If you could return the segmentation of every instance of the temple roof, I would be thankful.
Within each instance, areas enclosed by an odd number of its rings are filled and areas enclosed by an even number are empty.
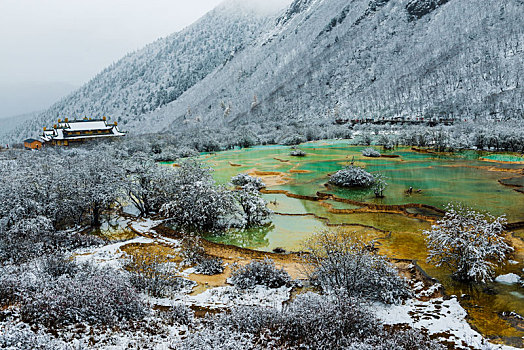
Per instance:
[[[54,140],[69,140],[90,139],[125,135],[125,133],[120,132],[116,124],[109,124],[104,120],[82,120],[78,121],[74,120],[75,121],[67,121],[61,122],[51,130],[44,130],[41,139],[46,142]],[[92,134],[91,131],[103,131],[103,134]]]

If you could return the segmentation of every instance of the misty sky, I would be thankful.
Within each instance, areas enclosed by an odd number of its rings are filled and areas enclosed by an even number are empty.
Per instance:
[[[104,68],[131,51],[138,49],[160,37],[168,35],[185,27],[219,4],[222,0],[13,0],[0,0],[0,118],[46,108],[60,97],[86,82]]]

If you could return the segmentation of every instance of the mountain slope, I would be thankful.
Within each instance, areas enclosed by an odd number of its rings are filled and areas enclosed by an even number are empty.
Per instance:
[[[52,125],[59,118],[70,117],[99,116],[106,115],[124,124],[133,119],[142,120],[142,116],[163,106],[176,99],[189,88],[200,81],[217,67],[226,63],[234,55],[240,52],[272,23],[276,12],[287,5],[288,0],[275,0],[269,1],[270,6],[258,6],[246,4],[239,0],[227,0],[191,26],[166,38],[158,40],[141,50],[129,54],[100,73],[84,86],[54,105],[29,124],[19,128],[16,137],[24,137],[27,132],[36,133],[44,126]]]
[[[263,41],[236,56],[229,64],[217,70],[164,109],[150,114],[157,125],[168,125],[172,128],[178,127],[183,120],[197,116],[208,124],[214,122],[235,125],[253,122],[284,120],[291,122],[299,120],[327,119],[332,122],[336,117],[419,115],[434,116],[522,118],[523,108],[522,72],[524,59],[524,28],[521,24],[524,6],[520,1],[512,0],[503,3],[493,0],[478,2],[473,0],[427,1],[363,0],[344,1],[332,0],[297,0]],[[193,115],[188,115],[184,110],[190,104]]]
[[[239,0],[234,0],[222,5],[182,32],[154,43],[140,51],[129,55],[97,76],[88,84],[41,115],[28,126],[19,130],[19,135],[38,129],[60,116],[108,115],[119,120],[126,130],[138,133],[180,129],[186,124],[207,126],[220,125],[235,126],[252,123],[276,124],[315,121],[333,122],[337,118],[372,116],[434,116],[522,118],[524,43],[524,3],[520,0],[487,0],[480,2],[472,0],[295,0],[289,7],[261,13]]]

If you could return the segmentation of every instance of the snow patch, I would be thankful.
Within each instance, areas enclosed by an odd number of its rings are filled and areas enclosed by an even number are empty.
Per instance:
[[[131,228],[138,232],[143,234],[150,233],[151,229],[156,226],[160,225],[163,221],[161,220],[152,220],[148,218],[141,221],[134,222],[130,224]]]
[[[446,334],[445,338],[441,336],[439,340],[451,341],[455,343],[456,349],[465,349],[464,342],[468,347],[479,348],[483,348],[487,342],[479,333],[472,329],[466,320],[467,313],[460,305],[456,298],[452,298],[448,300],[441,298],[438,298],[425,302],[414,299],[409,300],[402,305],[387,305],[376,303],[373,306],[377,318],[386,324],[392,325],[399,324],[406,324],[416,329],[427,330],[429,335],[436,334]],[[501,346],[497,348],[508,350],[517,348],[507,346]]]
[[[171,306],[177,304],[183,304],[189,306],[194,306],[205,307],[214,309],[223,308],[230,308],[234,306],[251,306],[272,307],[278,309],[282,309],[282,304],[290,298],[291,288],[283,286],[277,289],[274,289],[263,286],[256,286],[250,289],[244,290],[231,286],[226,286],[209,289],[197,295],[177,295],[174,299],[166,298],[161,299],[157,298],[150,298],[148,301],[154,304],[164,306]]]
[[[521,277],[513,273],[508,273],[510,274],[500,275],[494,279],[496,280],[495,281],[499,283],[508,284],[515,284],[519,282],[520,278]]]
[[[92,247],[75,251],[74,257],[77,263],[93,262],[102,266],[110,266],[116,268],[121,268],[123,264],[122,258],[124,257],[125,253],[119,249],[126,245],[135,243],[138,244],[146,244],[155,242],[155,240],[144,237],[140,237],[112,244],[100,247]]]

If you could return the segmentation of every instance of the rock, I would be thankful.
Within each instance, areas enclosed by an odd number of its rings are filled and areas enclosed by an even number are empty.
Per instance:
[[[520,278],[521,277],[513,273],[508,273],[510,274],[500,275],[495,279],[496,282],[506,284],[515,284],[519,282]]]
[[[435,9],[449,1],[450,0],[412,0],[406,5],[406,9],[409,15],[411,20],[419,19],[435,10]]]

